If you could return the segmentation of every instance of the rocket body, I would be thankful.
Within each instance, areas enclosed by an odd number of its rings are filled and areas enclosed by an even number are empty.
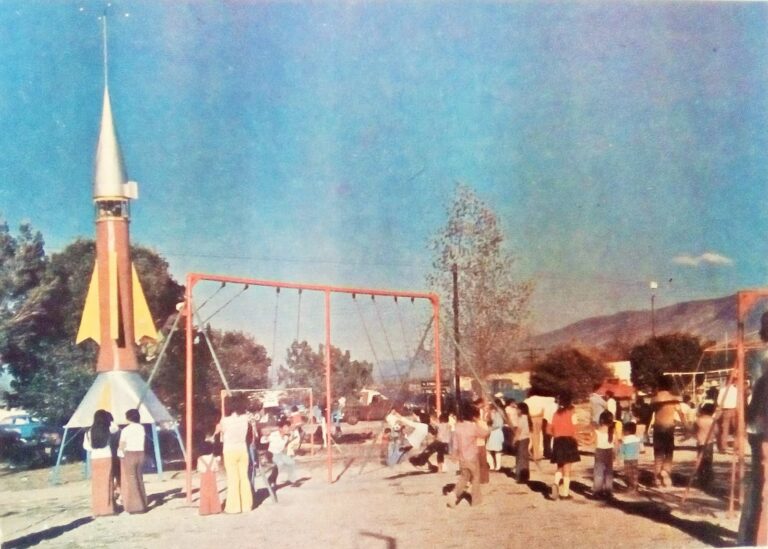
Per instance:
[[[93,195],[96,211],[96,260],[76,341],[77,343],[90,338],[100,345],[97,363],[97,373],[117,370],[134,371],[138,369],[136,343],[144,337],[155,339],[156,333],[149,309],[130,256],[129,220],[129,201],[138,196],[136,183],[127,181],[112,116],[108,91],[105,87],[102,118],[95,160]]]

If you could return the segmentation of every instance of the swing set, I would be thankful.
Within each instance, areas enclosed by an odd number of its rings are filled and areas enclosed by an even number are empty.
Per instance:
[[[374,363],[382,376],[380,362],[374,348],[369,328],[361,312],[357,296],[369,296],[375,304],[376,297],[392,297],[397,304],[398,298],[429,301],[432,306],[430,321],[419,343],[419,349],[423,349],[423,344],[431,328],[433,335],[433,353],[436,394],[441,394],[439,322],[440,302],[437,294],[432,293],[298,283],[189,272],[186,279],[185,314],[186,326],[186,385],[185,389],[186,461],[186,487],[187,501],[191,503],[192,487],[192,470],[194,410],[193,393],[195,324],[202,329],[210,319],[250,287],[274,287],[277,295],[273,325],[272,356],[275,358],[280,290],[296,290],[298,294],[297,342],[301,324],[301,297],[303,292],[319,292],[323,297],[325,342],[324,349],[325,384],[325,432],[328,440],[332,429],[331,348],[331,294],[345,294],[351,296],[359,315],[360,322],[374,356]],[[244,286],[241,290],[203,320],[199,314],[200,310],[213,296],[196,308],[193,301],[193,292],[197,284],[204,281],[221,283],[217,293],[228,284]],[[399,371],[394,350],[384,325],[384,321],[377,307],[376,313],[393,364],[401,381],[412,369],[416,356],[411,359],[405,374]],[[225,378],[222,366],[213,350],[209,339],[206,335],[205,339],[223,383],[226,395],[232,391]],[[332,440],[326,441],[327,482],[333,482],[333,469]],[[401,329],[405,341],[406,330],[398,308]],[[441,401],[437,399],[437,413],[441,413]],[[270,372],[270,381],[274,380],[274,372]]]

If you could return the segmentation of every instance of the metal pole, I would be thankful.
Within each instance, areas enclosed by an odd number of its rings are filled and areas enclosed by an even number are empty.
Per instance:
[[[195,279],[192,275],[188,275],[187,279],[185,301],[185,309],[186,316],[185,320],[186,342],[186,368],[185,423],[186,453],[185,457],[186,471],[186,495],[187,503],[190,504],[192,500],[192,442],[193,420],[192,400],[193,390],[193,336],[192,331],[193,327],[192,316],[192,291],[195,283]]]
[[[152,422],[151,427],[154,454],[156,463],[156,471],[158,478],[158,480],[163,481],[163,466],[158,433],[157,425]]]
[[[330,348],[331,342],[330,291],[326,289],[324,293],[325,309],[325,356],[326,378],[326,422],[327,426],[326,433],[327,457],[327,473],[328,483],[332,482],[333,469],[332,468],[332,442],[331,431],[332,425],[331,418],[332,404],[331,379],[331,352]]]
[[[655,338],[655,293],[652,293],[651,298],[651,315],[652,333],[652,337]]]
[[[439,318],[440,306],[439,299],[436,295],[432,302],[433,306],[434,342],[434,353],[436,385],[436,405],[438,417],[442,414],[442,376],[439,337]]]
[[[458,417],[461,397],[460,376],[460,354],[459,345],[460,341],[459,318],[458,276],[458,268],[456,262],[452,266],[453,294],[453,310],[454,332],[454,377],[456,405],[456,412]]]

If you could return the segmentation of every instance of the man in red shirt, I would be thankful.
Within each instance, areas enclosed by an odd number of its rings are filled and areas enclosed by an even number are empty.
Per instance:
[[[478,439],[484,435],[476,423],[479,413],[478,409],[472,405],[467,403],[462,408],[461,419],[456,425],[453,434],[453,448],[452,457],[459,461],[460,477],[453,491],[448,494],[447,507],[454,508],[463,496],[468,482],[471,483],[470,499],[473,506],[477,505],[481,502]]]

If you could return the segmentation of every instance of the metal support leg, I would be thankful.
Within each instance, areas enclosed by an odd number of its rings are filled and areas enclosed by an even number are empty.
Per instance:
[[[159,438],[158,436],[157,425],[153,423],[151,426],[153,442],[156,465],[157,474],[159,480],[163,481],[163,468],[162,457],[160,451]]]

